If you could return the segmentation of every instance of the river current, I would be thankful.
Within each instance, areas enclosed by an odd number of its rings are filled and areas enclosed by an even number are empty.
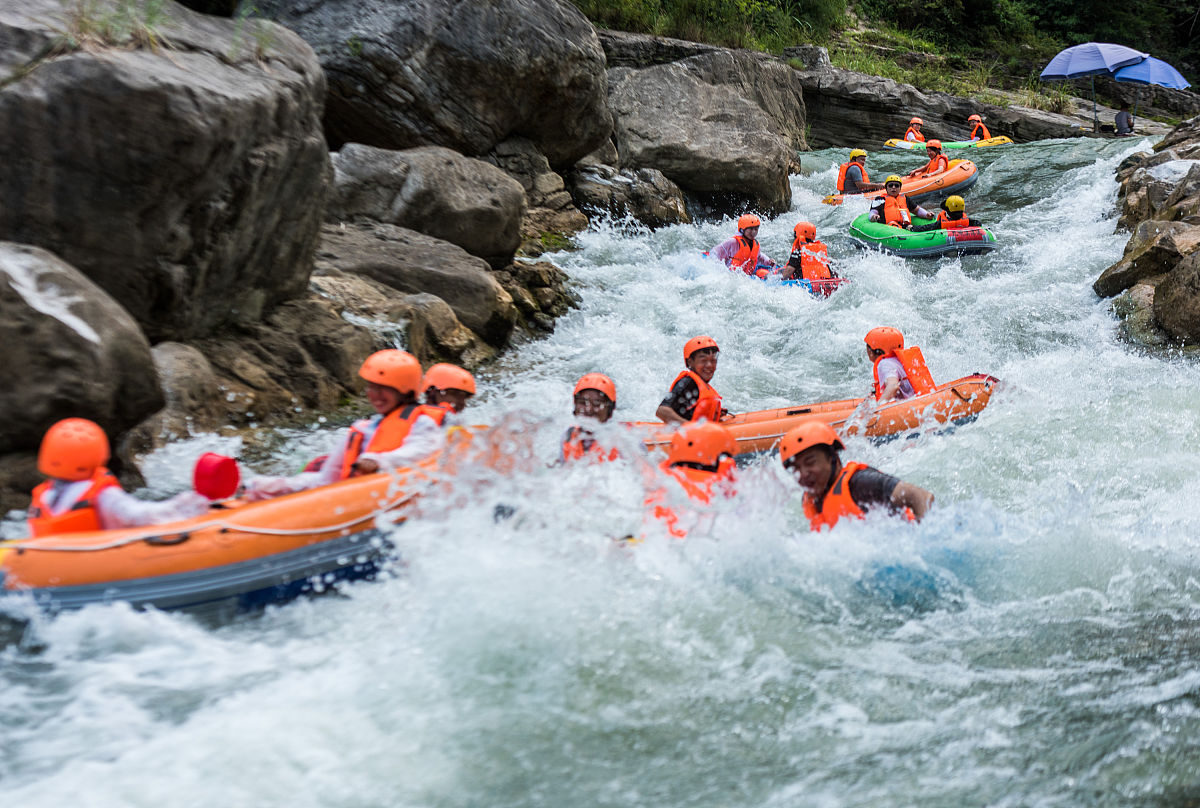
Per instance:
[[[649,231],[618,222],[582,233],[579,250],[550,257],[571,276],[582,301],[549,338],[513,350],[484,375],[468,420],[501,424],[527,468],[505,478],[479,471],[391,534],[405,562],[391,575],[215,628],[182,616],[110,606],[34,621],[23,642],[0,649],[0,799],[15,806],[427,806],[441,808],[544,806],[1175,806],[1200,802],[1200,464],[1195,463],[1200,368],[1192,359],[1136,351],[1116,338],[1117,322],[1090,283],[1121,254],[1127,235],[1115,233],[1115,165],[1150,142],[1072,140],[1012,146],[977,155],[984,172],[967,195],[969,213],[993,229],[1003,246],[992,255],[918,262],[857,250],[844,233],[865,204],[821,205],[845,150],[805,153],[791,213],[764,221],[760,237],[768,256],[785,258],[796,220],[811,219],[849,285],[827,300],[731,274],[699,256],[734,231],[730,220]],[[812,535],[776,458],[762,458],[744,471],[740,499],[721,508],[702,535],[674,542],[651,530],[643,544],[619,550],[611,538],[642,530],[642,470],[630,462],[561,471],[545,467],[570,416],[572,381],[595,369],[616,379],[619,420],[648,420],[680,367],[683,341],[706,332],[722,346],[715,385],[733,412],[865,395],[871,379],[862,336],[874,325],[894,325],[921,348],[938,382],[984,371],[1005,381],[979,419],[954,431],[881,443],[849,439],[846,454],[935,492],[936,507],[919,526],[876,517]],[[180,488],[198,451],[239,451],[238,439],[201,436],[150,455],[143,468],[157,496]],[[328,443],[330,431],[294,431],[258,469],[289,471]],[[916,167],[913,155],[871,154],[871,176]]]

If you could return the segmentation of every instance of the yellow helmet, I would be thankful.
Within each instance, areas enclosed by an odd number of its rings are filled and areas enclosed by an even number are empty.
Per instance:
[[[894,182],[897,183],[903,184],[903,179],[898,175],[893,174],[886,177],[884,184],[885,186]]]
[[[965,210],[965,201],[962,196],[952,195],[947,198],[943,204],[943,208],[949,212],[961,212]]]
[[[861,148],[857,148],[851,150],[849,154],[849,159],[853,160],[859,157],[867,157],[867,152]]]

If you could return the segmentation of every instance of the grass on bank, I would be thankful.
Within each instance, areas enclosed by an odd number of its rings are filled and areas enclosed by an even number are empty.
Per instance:
[[[62,31],[67,46],[73,49],[104,47],[148,48],[155,49],[166,42],[160,30],[168,19],[165,0],[70,0],[66,4],[64,19],[65,27]]]

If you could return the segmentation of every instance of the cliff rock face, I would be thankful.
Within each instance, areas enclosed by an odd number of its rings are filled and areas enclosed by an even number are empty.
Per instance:
[[[257,5],[268,15],[296,31],[316,49],[330,82],[326,113],[327,132],[334,145],[353,141],[395,150],[437,144],[471,156],[481,156],[512,135],[528,137],[554,165],[568,166],[600,145],[609,135],[613,126],[605,102],[607,92],[603,53],[591,24],[567,0],[392,0],[383,3],[376,0],[271,0]]]
[[[269,22],[270,46],[259,54],[234,21],[201,16],[167,0],[158,34],[172,49],[109,47],[78,35],[86,47],[73,51],[61,47],[62,31],[72,29],[70,6],[54,0],[30,0],[0,7],[0,70],[12,79],[0,85],[0,238],[46,247],[80,270],[126,307],[153,341],[203,336],[225,323],[257,320],[263,308],[305,292],[321,220],[329,169],[319,122],[326,80],[311,49],[295,35]]]

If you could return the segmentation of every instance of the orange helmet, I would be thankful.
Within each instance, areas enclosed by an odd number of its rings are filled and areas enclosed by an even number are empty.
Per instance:
[[[427,369],[422,380],[422,386],[425,391],[432,387],[441,390],[455,389],[474,395],[476,391],[475,377],[470,372],[458,366],[446,363],[437,363]]]
[[[577,382],[574,388],[573,395],[577,395],[584,390],[595,390],[604,394],[615,405],[617,397],[615,384],[611,378],[603,374],[594,372],[585,374]]]
[[[926,144],[926,150],[931,149],[942,150],[942,144],[940,140],[936,139],[930,139]]]
[[[720,351],[715,339],[704,335],[691,338],[685,345],[683,351],[685,362],[697,351],[710,348]]]
[[[982,121],[981,116],[977,114],[973,114],[968,117],[968,122],[977,122],[981,123]]]
[[[672,437],[667,460],[669,464],[689,462],[713,467],[721,462],[723,456],[734,457],[737,453],[736,440],[726,428],[718,424],[704,421],[687,424],[677,431]]]
[[[886,354],[904,347],[904,339],[902,334],[898,329],[891,327],[877,327],[870,330],[863,339],[871,350],[883,350]]]
[[[396,349],[386,349],[374,353],[365,360],[359,371],[360,377],[370,382],[392,388],[402,393],[417,393],[421,386],[422,375],[420,363],[413,355],[405,351]]]
[[[737,225],[739,231],[750,227],[761,226],[761,220],[756,215],[750,214],[744,214],[738,218]]]
[[[809,241],[815,240],[816,232],[815,225],[809,222],[798,222],[794,228],[794,232],[797,238]]]
[[[98,468],[105,465],[111,456],[109,442],[103,429],[93,421],[81,418],[70,418],[59,421],[49,428],[42,440],[38,457],[38,471],[46,476],[69,481],[78,481],[90,478]]]
[[[923,120],[918,117],[914,117],[910,119],[910,125],[923,125]]]
[[[836,450],[841,450],[845,448],[834,429],[826,422],[816,418],[804,420],[787,432],[783,437],[779,445],[780,461],[786,464],[788,460],[809,448],[818,445],[826,445]]]

